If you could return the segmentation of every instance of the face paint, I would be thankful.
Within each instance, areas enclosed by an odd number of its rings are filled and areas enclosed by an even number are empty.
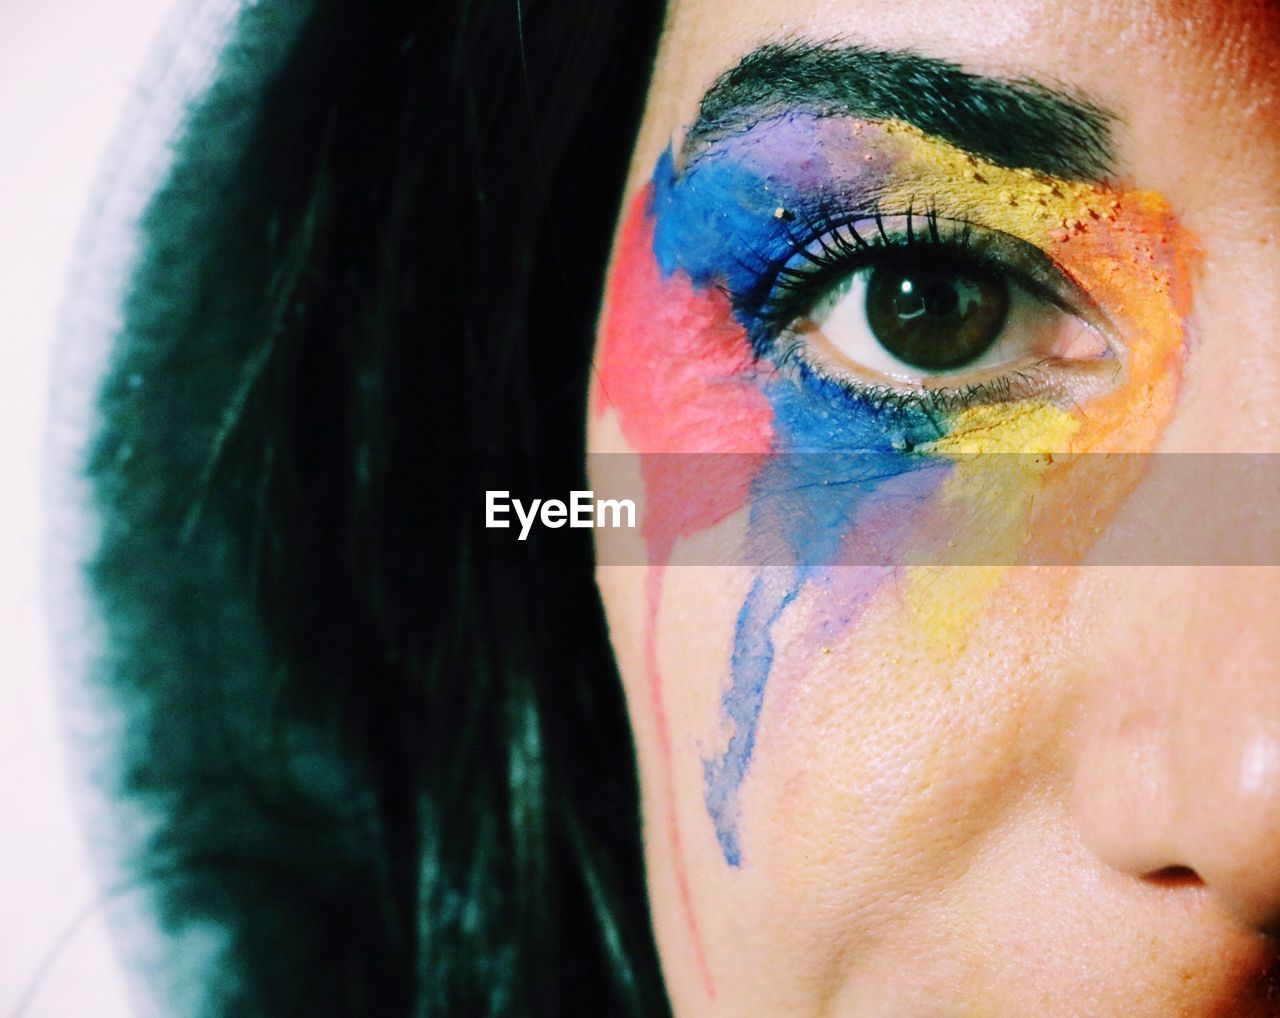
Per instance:
[[[855,549],[886,548],[906,564],[903,605],[943,655],[960,653],[974,621],[1030,533],[1078,558],[1096,533],[1055,532],[1064,510],[1103,483],[1094,464],[1054,462],[1054,453],[1150,450],[1168,416],[1176,390],[1193,249],[1161,197],[996,166],[898,122],[787,114],[760,121],[747,131],[714,140],[678,167],[670,150],[658,161],[650,185],[635,198],[617,245],[603,325],[597,408],[614,410],[627,443],[641,453],[753,453],[748,457],[708,457],[716,472],[693,483],[661,455],[641,459],[647,507],[642,525],[650,560],[645,658],[664,767],[668,815],[684,905],[697,940],[675,823],[670,745],[654,636],[663,574],[677,544],[744,509],[747,557],[756,571],[736,620],[718,749],[704,762],[705,804],[727,864],[742,864],[737,797],[751,763],[766,688],[775,668],[774,628],[808,586],[824,591],[806,625],[812,654],[856,622],[862,607],[899,569],[839,566]],[[803,357],[783,357],[770,291],[792,266],[830,249],[811,224],[844,223],[846,246],[864,245],[854,214],[904,217],[924,235],[943,220],[1003,235],[1040,252],[1097,305],[1117,337],[1108,385],[1094,387],[1082,406],[1047,391],[972,400],[916,388],[900,398],[835,377]],[[1093,523],[1105,523],[1136,479],[1110,476]],[[987,563],[971,569],[945,568],[974,560]]]

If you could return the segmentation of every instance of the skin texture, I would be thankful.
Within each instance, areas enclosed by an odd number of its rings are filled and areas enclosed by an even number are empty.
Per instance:
[[[682,140],[709,85],[751,50],[781,37],[777,3],[692,0],[671,7],[611,267],[591,415],[592,452],[786,453],[799,448],[875,448],[891,479],[816,503],[793,458],[725,460],[698,484],[651,459],[642,461],[644,568],[602,564],[598,576],[636,732],[644,799],[650,892],[668,987],[678,1015],[1276,1015],[1271,930],[1280,922],[1280,674],[1279,585],[1266,567],[1113,567],[1150,476],[1053,457],[1076,452],[1275,452],[1280,199],[1280,17],[1252,4],[998,4],[981,15],[957,3],[787,3],[785,36],[936,56],[976,74],[1062,86],[1116,113],[1114,172],[1095,185],[984,163],[900,123],[796,118],[762,126],[753,154],[682,152]],[[855,188],[883,162],[892,185],[877,192],[886,213],[927,195],[931,208],[1033,244],[1065,269],[1107,316],[1123,368],[1071,400],[1033,391],[1000,403],[948,410],[940,421],[878,415],[804,378],[759,367],[750,327],[721,285],[734,271],[723,240],[691,226],[724,165],[780,188],[795,175],[776,161],[817,151]],[[689,541],[724,533],[764,554],[781,549],[782,567],[679,565]],[[865,534],[878,535],[900,557],[889,567],[832,563]],[[886,485],[910,485],[917,515],[885,514]],[[1067,566],[1029,565],[1021,546],[1054,547]],[[945,549],[978,543],[983,565],[954,566]],[[973,467],[972,453],[1012,452],[998,473]],[[734,199],[767,242],[772,216]],[[762,478],[785,494],[770,502]]]

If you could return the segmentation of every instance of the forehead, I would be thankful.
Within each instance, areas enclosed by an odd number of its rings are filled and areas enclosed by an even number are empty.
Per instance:
[[[909,52],[954,63],[975,74],[1001,79],[1025,79],[1082,96],[1115,115],[1116,171],[1164,191],[1186,208],[1220,208],[1239,204],[1242,198],[1269,203],[1280,195],[1280,163],[1275,142],[1280,126],[1280,5],[1271,0],[1003,0],[979,3],[945,0],[676,0],[670,10],[639,158],[650,157],[696,122],[700,100],[714,81],[761,45],[789,39]]]
[[[674,0],[668,13],[667,42],[696,53],[700,60],[727,59],[767,40],[797,36],[871,43],[887,48],[906,48],[959,61],[976,71],[1001,75],[1025,73],[1098,84],[1153,75],[1214,78],[1214,94],[1205,98],[1222,99],[1276,81],[1280,40],[1280,5],[1273,0],[977,0],[687,0]]]

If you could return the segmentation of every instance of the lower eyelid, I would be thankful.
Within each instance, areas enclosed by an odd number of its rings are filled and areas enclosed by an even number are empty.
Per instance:
[[[806,356],[804,340],[794,336],[782,341],[773,360],[776,374],[803,386],[815,379],[824,387],[835,387],[848,399],[877,410],[923,411],[927,414],[957,411],[980,405],[993,405],[1031,400],[1069,410],[1123,382],[1123,363],[1106,355],[1087,361],[1069,363],[1054,357],[1028,359],[973,377],[950,380],[942,385],[892,385],[836,369],[821,360]]]

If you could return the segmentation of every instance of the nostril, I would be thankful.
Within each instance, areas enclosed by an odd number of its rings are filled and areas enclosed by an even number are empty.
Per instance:
[[[1202,886],[1204,882],[1194,870],[1188,867],[1180,865],[1171,865],[1151,872],[1145,875],[1144,879],[1159,886],[1170,887],[1185,887]]]

